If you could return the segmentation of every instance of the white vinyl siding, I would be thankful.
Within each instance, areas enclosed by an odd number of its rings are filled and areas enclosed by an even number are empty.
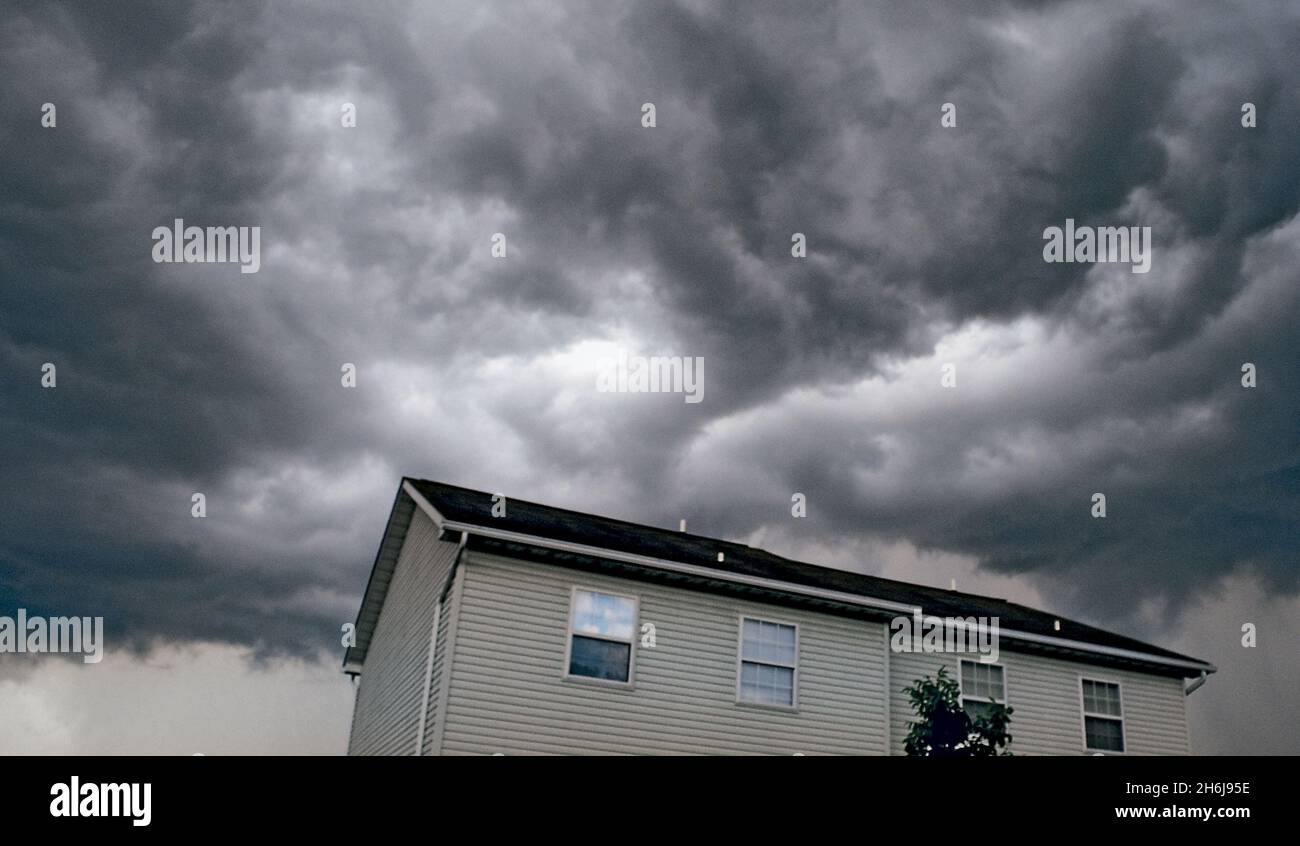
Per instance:
[[[1010,704],[1014,709],[1009,728],[1013,740],[1008,749],[1018,755],[1072,755],[1093,754],[1085,748],[1079,677],[1101,676],[1122,682],[1126,753],[1140,755],[1183,755],[1189,752],[1183,679],[1094,666],[1085,663],[1011,651],[1003,639],[999,663],[1005,668]],[[949,676],[958,677],[957,656],[940,654],[890,653],[891,720],[891,748],[894,754],[903,755],[903,742],[914,714],[902,689],[924,675],[934,676],[940,666],[947,668]]]
[[[438,751],[438,735],[443,673],[449,648],[449,636],[454,594],[449,592],[438,615],[438,629],[432,670],[425,732],[422,751],[422,755],[435,755]]]
[[[442,754],[833,754],[884,754],[886,747],[883,670],[885,631],[881,625],[668,586],[470,552],[463,558],[464,591],[452,663]],[[655,625],[655,647],[636,645],[635,686],[578,684],[563,678],[571,592],[574,585],[639,599],[639,623]],[[789,621],[799,625],[799,711],[743,707],[736,705],[738,616]]]
[[[428,517],[416,509],[403,543],[362,671],[355,701],[349,755],[415,755],[419,721],[437,593],[458,551],[455,544],[437,540],[437,528]]]

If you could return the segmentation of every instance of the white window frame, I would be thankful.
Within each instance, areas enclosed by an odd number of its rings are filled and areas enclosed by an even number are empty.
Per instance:
[[[982,662],[972,659],[958,658],[957,674],[959,685],[959,704],[964,708],[967,696],[964,692],[964,675],[962,671],[962,663],[969,663],[986,666],[998,667],[1002,671],[1003,697],[1001,701],[973,695],[969,697],[972,701],[979,702],[1000,704],[1009,707],[1009,676],[1006,665],[1001,662]]]
[[[1093,755],[1097,754],[1106,755],[1123,755],[1128,753],[1128,745],[1124,715],[1123,694],[1122,683],[1118,678],[1080,674],[1078,688],[1081,718],[1080,722],[1082,743],[1085,754]],[[1118,716],[1087,711],[1084,704],[1083,681],[1116,686],[1119,697],[1120,714]],[[1117,750],[1094,749],[1088,746],[1086,727],[1086,721],[1088,717],[1120,722],[1122,750]]]
[[[562,681],[623,688],[634,688],[637,646],[639,628],[639,596],[621,593],[610,589],[583,585],[574,585],[571,589],[566,628],[566,637],[564,659],[562,669]],[[633,621],[631,638],[627,640],[618,638],[579,633],[574,630],[574,615],[576,607],[577,592],[597,593],[633,601]],[[597,640],[619,643],[627,643],[630,648],[628,663],[628,677],[626,681],[598,678],[570,673],[573,639],[575,635]]]
[[[735,688],[735,704],[742,707],[785,712],[796,712],[799,706],[800,654],[800,625],[796,622],[777,619],[744,612],[738,614],[737,633]],[[795,637],[795,661],[793,666],[752,661],[749,663],[793,669],[792,688],[792,701],[790,705],[755,702],[743,699],[741,683],[743,663],[744,624],[746,620],[790,627],[794,629]]]

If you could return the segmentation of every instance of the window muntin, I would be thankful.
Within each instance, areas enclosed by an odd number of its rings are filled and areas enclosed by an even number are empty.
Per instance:
[[[738,682],[738,702],[794,708],[795,702],[797,659],[797,626],[745,617],[741,621],[740,668]]]

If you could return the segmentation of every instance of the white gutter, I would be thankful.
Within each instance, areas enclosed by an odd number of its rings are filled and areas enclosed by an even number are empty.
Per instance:
[[[678,563],[657,558],[563,541],[559,541],[518,533],[447,521],[446,528],[497,539],[544,547],[566,552],[634,564],[716,580],[775,590],[785,593],[795,593],[827,600],[910,614],[919,606],[865,597],[860,595],[796,584],[779,580],[721,571],[708,567]]]
[[[1201,662],[1171,658],[1130,650],[1065,639],[1003,629],[1000,633],[1015,639],[1109,656],[1134,659],[1178,668],[1198,670],[1204,674],[1218,671],[1214,665]]]
[[[1205,684],[1208,679],[1208,675],[1206,671],[1202,671],[1199,678],[1189,683],[1185,689],[1185,696],[1189,696],[1195,691]]]
[[[440,622],[442,603],[438,602],[435,606],[433,620],[429,640],[421,703],[414,752],[414,756],[422,756],[423,742],[426,726],[432,674],[434,659],[437,643],[437,634]]]
[[[721,571],[713,568],[686,564],[640,555],[447,520],[429,503],[409,481],[403,481],[403,488],[439,528],[503,540],[598,558],[621,561],[663,570],[769,589],[789,594],[796,594],[867,608],[912,614],[922,610],[920,606],[876,599],[855,594],[812,587],[778,580]],[[999,634],[1018,640],[1096,654],[1204,672],[1217,672],[1215,665],[1164,657],[1136,651],[1005,629],[1000,629]]]

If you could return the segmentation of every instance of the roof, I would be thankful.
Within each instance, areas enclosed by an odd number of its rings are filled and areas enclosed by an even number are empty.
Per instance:
[[[1170,674],[1188,677],[1216,670],[1211,664],[1126,636],[998,598],[924,586],[790,559],[747,545],[509,498],[504,516],[492,517],[492,494],[429,480],[404,479],[403,491],[415,493],[415,504],[429,508],[440,527],[510,544],[515,551],[524,546],[561,547],[569,560],[578,552],[593,560],[613,556],[651,570],[672,568],[721,584],[736,581],[776,594],[813,595],[832,602],[861,598],[864,604],[876,603],[876,613],[898,614],[919,607],[924,614],[945,617],[998,617],[1001,638],[1018,639],[1040,651],[1096,654],[1114,659],[1122,652],[1126,663],[1141,664],[1144,657]],[[406,508],[404,521],[391,518],[383,549],[392,548],[396,533],[404,536],[410,513]],[[368,602],[376,620],[382,596],[370,597],[376,578],[373,572],[361,614],[365,616]],[[363,661],[369,633],[361,616],[357,629],[367,635],[356,658]],[[408,506],[400,490],[394,516]]]

